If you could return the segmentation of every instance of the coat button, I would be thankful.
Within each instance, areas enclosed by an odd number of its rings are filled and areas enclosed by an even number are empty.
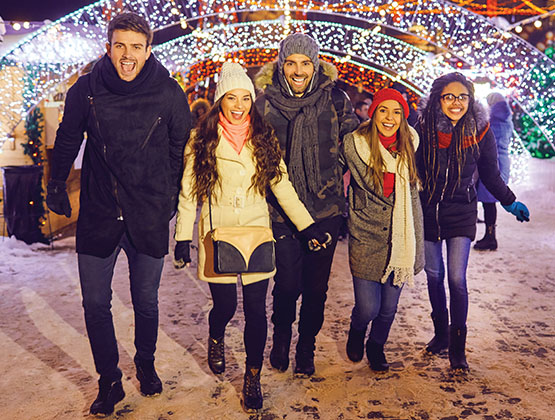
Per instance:
[[[387,207],[384,206],[383,209],[385,212],[387,209]]]
[[[387,231],[389,229],[387,227],[383,227],[383,231]]]
[[[236,208],[235,207],[234,212],[235,214],[239,214],[240,213],[240,209]]]
[[[241,169],[239,172],[240,175],[243,176],[244,176],[246,172],[244,171],[246,170]]]
[[[243,193],[243,189],[240,187],[239,186],[236,190],[236,194],[240,194]]]

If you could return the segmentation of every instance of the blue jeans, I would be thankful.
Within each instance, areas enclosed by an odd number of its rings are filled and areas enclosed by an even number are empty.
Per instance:
[[[395,317],[398,303],[403,286],[394,286],[392,281],[393,277],[393,272],[389,277],[386,283],[380,283],[375,281],[367,280],[353,276],[353,281],[355,300],[355,305],[352,311],[351,320],[352,328],[359,331],[366,331],[368,324],[372,322],[369,339],[374,342],[382,345],[386,342]]]
[[[119,253],[123,249],[127,256],[128,260],[132,303],[134,307],[136,360],[141,361],[154,361],[158,329],[158,291],[164,258],[156,258],[143,254],[139,254],[125,233],[114,251],[107,259],[84,254],[78,254],[79,273],[82,293],[86,327],[92,351],[96,369],[101,377],[107,380],[117,380],[121,378],[121,372],[118,368],[119,357],[111,310],[112,290],[111,286],[114,268]]]
[[[466,326],[468,310],[468,296],[466,276],[466,271],[468,263],[471,240],[467,237],[455,237],[446,240],[447,256],[447,274],[450,296],[451,325],[456,328],[462,328]],[[428,291],[433,313],[438,314],[447,311],[446,296],[444,283],[445,273],[445,267],[442,252],[442,247],[443,241],[432,242],[430,241],[425,241],[425,271],[427,275]]]

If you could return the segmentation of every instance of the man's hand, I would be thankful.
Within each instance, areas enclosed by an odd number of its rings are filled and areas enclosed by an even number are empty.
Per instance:
[[[46,202],[49,209],[55,213],[60,215],[64,215],[69,218],[71,215],[72,211],[68,195],[66,189],[66,182],[52,179],[48,184],[47,189],[47,193]]]
[[[331,235],[327,232],[322,232],[315,222],[303,230],[299,232],[302,237],[307,241],[309,250],[315,252],[319,251],[323,248],[325,248],[332,243],[332,239]]]

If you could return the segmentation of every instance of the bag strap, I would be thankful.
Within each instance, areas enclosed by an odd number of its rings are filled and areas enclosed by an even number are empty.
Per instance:
[[[211,232],[213,230],[212,221],[211,201],[211,191],[209,191],[208,199],[209,207],[209,216],[210,228]]]

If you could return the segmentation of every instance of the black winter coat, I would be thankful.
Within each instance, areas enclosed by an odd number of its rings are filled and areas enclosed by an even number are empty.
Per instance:
[[[475,170],[488,190],[504,205],[509,205],[515,201],[515,196],[509,188],[501,178],[497,160],[497,147],[495,139],[487,121],[487,113],[479,104],[475,103],[473,111],[476,118],[477,137],[478,143],[474,147],[470,146],[464,149],[466,156],[459,182],[455,163],[452,158],[451,150],[453,143],[447,148],[437,149],[436,156],[439,166],[439,174],[436,179],[436,188],[433,192],[428,188],[424,188],[420,195],[423,210],[424,222],[424,236],[425,240],[434,242],[455,237],[468,237],[475,240],[477,216],[476,181]],[[423,136],[422,126],[418,124],[417,128],[420,138],[420,146],[416,154],[416,161],[421,181],[425,179],[424,171],[426,163],[423,156],[423,143],[431,141]],[[438,109],[438,131],[448,132],[452,129],[452,125],[442,112]]]
[[[91,73],[81,77],[67,92],[64,116],[57,133],[53,154],[52,179],[65,181],[83,140],[83,133],[88,133],[81,176],[80,208],[77,226],[77,252],[104,258],[113,252],[125,231],[138,252],[159,258],[168,252],[169,220],[174,210],[183,169],[183,151],[189,135],[191,118],[186,96],[181,88],[152,54],[138,76],[131,83],[121,80],[110,60],[106,55],[95,65]]]

